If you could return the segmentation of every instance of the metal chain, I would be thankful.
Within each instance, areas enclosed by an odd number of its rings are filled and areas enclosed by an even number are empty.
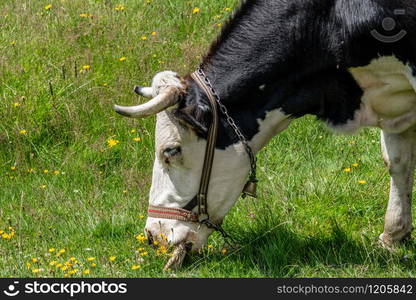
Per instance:
[[[210,89],[221,111],[224,115],[228,124],[232,128],[236,135],[243,145],[249,157],[250,161],[250,166],[251,170],[250,175],[250,180],[256,180],[256,158],[246,138],[239,128],[236,124],[234,120],[229,114],[227,108],[223,105],[219,96],[213,87],[210,81],[200,66],[197,70],[198,74],[204,79],[205,83]]]

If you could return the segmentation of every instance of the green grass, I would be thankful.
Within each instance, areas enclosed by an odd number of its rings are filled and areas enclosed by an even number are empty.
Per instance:
[[[132,94],[133,84],[148,84],[156,72],[170,68],[183,74],[195,69],[205,51],[229,13],[225,8],[236,6],[237,0],[209,1],[156,0],[92,1],[71,0],[31,1],[2,0],[0,7],[0,229],[10,233],[10,225],[16,234],[10,239],[0,238],[0,276],[5,277],[61,277],[68,273],[48,264],[52,261],[63,263],[73,256],[77,261],[75,277],[164,277],[173,275],[161,272],[166,257],[155,252],[134,238],[144,227],[148,191],[150,187],[153,156],[154,118],[136,121],[119,117],[111,109],[113,103],[132,104],[142,100]],[[339,277],[416,276],[415,243],[411,242],[390,253],[377,246],[376,239],[383,227],[383,217],[387,202],[389,177],[382,164],[377,130],[366,130],[355,136],[335,136],[312,118],[304,118],[293,123],[289,129],[274,139],[259,156],[259,199],[241,199],[227,217],[224,226],[239,242],[238,248],[230,249],[216,233],[209,242],[214,248],[188,258],[183,269],[174,275],[179,277]],[[67,250],[59,258],[47,251],[51,248]],[[148,253],[142,262],[135,251],[143,247]],[[120,141],[115,147],[109,148],[107,142],[111,138]],[[349,174],[342,171],[354,163],[359,163]],[[96,267],[92,267],[87,257],[95,257]],[[119,3],[125,6],[124,10],[114,10]],[[136,263],[142,266],[137,270],[130,269]],[[201,8],[199,13],[191,13],[194,7]],[[79,72],[86,65],[92,66],[89,70]],[[114,262],[109,261],[109,256],[117,256]],[[358,180],[366,180],[367,184],[358,184]],[[81,273],[90,268],[89,276]],[[83,12],[93,17],[80,17]],[[226,247],[228,251],[226,255],[220,252]],[[53,5],[48,11],[44,7],[49,4]]]

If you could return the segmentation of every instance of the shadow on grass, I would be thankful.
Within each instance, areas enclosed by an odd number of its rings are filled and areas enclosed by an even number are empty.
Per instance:
[[[216,254],[205,258],[203,264],[209,264],[209,268],[216,274],[215,268],[221,268],[221,274],[227,274],[227,267],[233,276],[238,275],[235,271],[235,265],[239,265],[241,270],[256,270],[264,277],[332,277],[336,276],[345,277],[377,277],[394,276],[392,269],[396,269],[394,273],[398,276],[415,271],[415,254],[416,246],[415,242],[409,242],[393,254],[378,246],[376,239],[363,238],[359,240],[352,238],[333,220],[330,233],[318,233],[314,236],[306,237],[294,232],[291,225],[286,223],[278,223],[278,218],[272,219],[268,216],[267,220],[260,220],[254,224],[252,228],[244,232],[242,226],[235,226],[233,235],[237,237],[241,246],[226,256]],[[195,267],[195,260],[191,258],[188,262],[191,268]],[[403,255],[402,249],[411,254]],[[397,275],[398,268],[402,273]]]

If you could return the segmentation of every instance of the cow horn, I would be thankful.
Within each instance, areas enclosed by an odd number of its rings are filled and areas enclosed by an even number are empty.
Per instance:
[[[114,105],[114,110],[118,113],[124,116],[129,117],[138,118],[142,118],[154,115],[176,104],[178,100],[178,89],[175,87],[169,87],[164,89],[161,93],[146,103],[141,105],[128,107],[124,106]]]

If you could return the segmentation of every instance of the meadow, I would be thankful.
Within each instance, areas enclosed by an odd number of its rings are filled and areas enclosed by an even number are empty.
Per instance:
[[[156,250],[150,248],[142,235],[144,225],[154,152],[154,117],[144,120],[124,119],[111,110],[114,103],[130,105],[145,101],[132,93],[134,84],[148,85],[156,72],[171,69],[184,75],[194,70],[212,41],[237,4],[238,0],[128,0],[120,1],[98,0],[1,0],[0,5],[0,277],[391,277],[412,277],[416,275],[415,242],[411,241],[390,252],[378,247],[377,238],[382,231],[389,187],[389,177],[381,158],[378,129],[367,129],[354,136],[335,135],[310,116],[296,121],[284,132],[275,138],[259,155],[259,199],[241,198],[225,220],[224,227],[238,242],[230,247],[217,233],[212,236],[202,254],[195,254],[187,258],[183,269],[175,273],[161,272],[170,250],[160,247]]]

